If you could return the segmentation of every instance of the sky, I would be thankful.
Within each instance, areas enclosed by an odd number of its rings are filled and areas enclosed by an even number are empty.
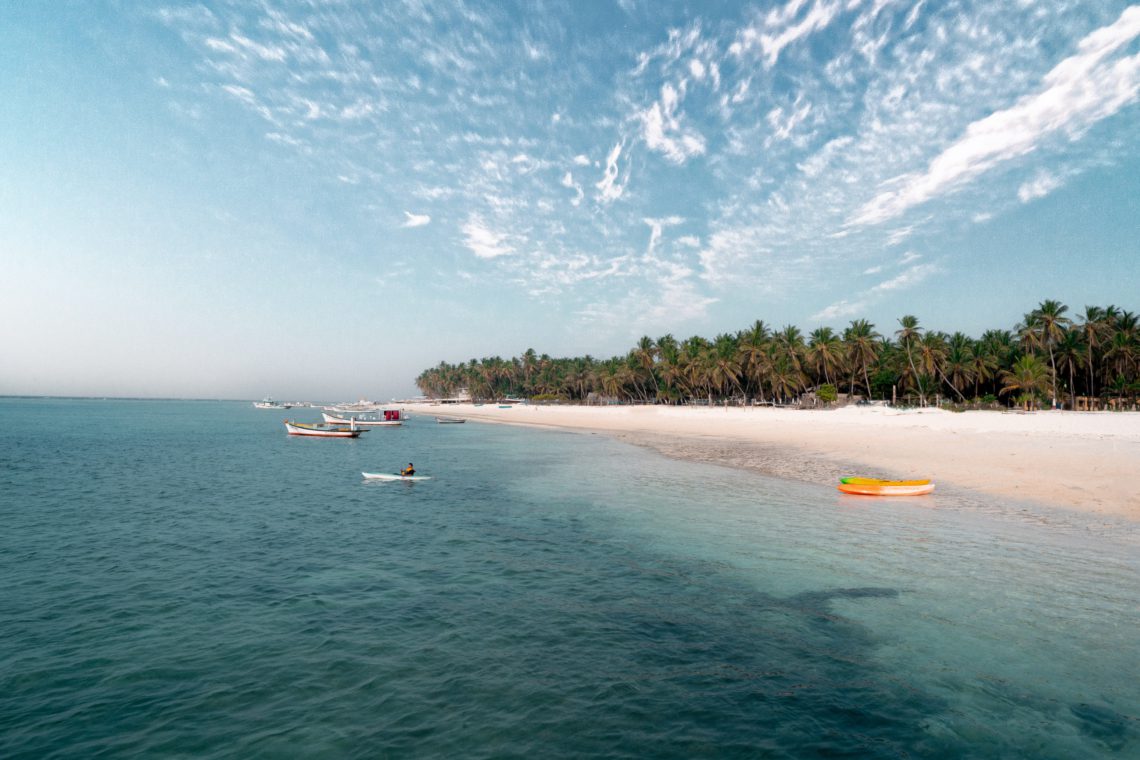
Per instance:
[[[765,2],[528,1],[50,2],[0,4],[0,394],[283,399],[389,399],[414,395],[416,374],[443,361],[519,355],[529,348],[555,356],[624,354],[642,335],[713,336],[752,324],[843,327],[861,317],[892,335],[901,316],[913,313],[925,328],[972,333],[1011,327],[1042,300],[1140,308],[1140,4],[1110,0],[776,0]]]

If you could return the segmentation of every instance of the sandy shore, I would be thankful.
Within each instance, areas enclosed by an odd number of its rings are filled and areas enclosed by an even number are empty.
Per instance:
[[[1094,514],[1112,515],[1140,522],[1140,413],[1035,412],[1031,414],[992,412],[955,413],[931,409],[906,411],[875,407],[804,411],[766,408],[517,406],[507,409],[468,405],[411,407],[412,413],[451,415],[492,422],[596,431],[679,458],[744,468],[767,474],[826,484],[836,483],[839,476],[855,474],[878,477],[927,477],[947,486],[1044,503]]]

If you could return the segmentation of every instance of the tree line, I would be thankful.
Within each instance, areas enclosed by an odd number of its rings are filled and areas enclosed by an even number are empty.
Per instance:
[[[710,340],[697,335],[680,341],[668,334],[658,338],[643,337],[624,355],[601,360],[590,356],[556,358],[530,350],[509,360],[496,356],[452,364],[444,362],[419,374],[415,384],[428,398],[454,397],[465,389],[475,401],[507,397],[574,402],[603,399],[627,403],[790,403],[812,390],[825,402],[844,392],[851,396],[923,405],[945,401],[961,404],[1018,404],[1030,409],[1054,402],[1076,408],[1078,396],[1114,406],[1134,405],[1140,392],[1140,321],[1135,313],[1112,306],[1086,306],[1082,314],[1070,317],[1068,307],[1057,300],[1044,300],[1011,330],[990,329],[978,338],[923,328],[913,315],[903,316],[888,335],[866,320],[855,319],[840,333],[822,326],[805,336],[798,327],[789,324],[775,331],[761,319],[735,334],[723,333]]]

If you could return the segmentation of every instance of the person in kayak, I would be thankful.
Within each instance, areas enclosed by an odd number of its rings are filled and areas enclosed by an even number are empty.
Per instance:
[[[408,466],[400,471],[400,475],[405,476],[412,476],[415,472],[413,464],[409,462]]]

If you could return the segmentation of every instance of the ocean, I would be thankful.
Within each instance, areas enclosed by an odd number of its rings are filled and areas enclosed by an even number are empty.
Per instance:
[[[927,497],[880,500],[843,496],[829,483],[811,485],[667,458],[601,436],[481,424],[441,425],[414,411],[404,427],[372,430],[355,440],[288,437],[281,418],[317,419],[314,410],[262,411],[245,402],[0,399],[0,758],[180,756],[184,757],[743,758],[844,757],[1063,758],[1140,756],[1140,532],[1136,524],[939,492]],[[369,482],[361,471],[395,471],[411,460],[429,482]]]

